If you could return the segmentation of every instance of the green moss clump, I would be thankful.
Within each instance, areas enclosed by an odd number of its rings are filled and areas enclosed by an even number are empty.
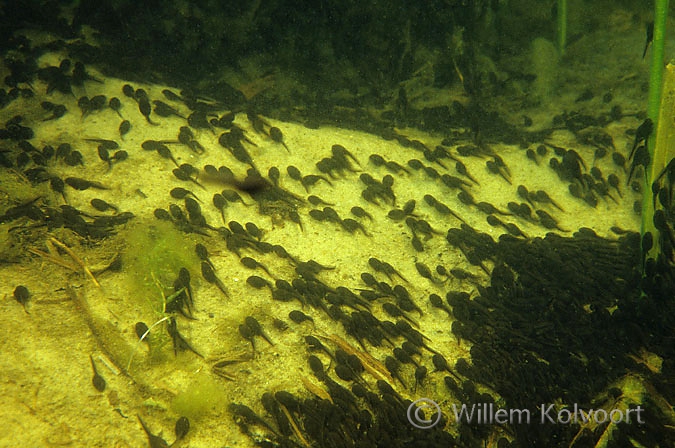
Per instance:
[[[223,387],[212,377],[201,372],[192,383],[175,397],[172,403],[172,409],[179,415],[186,416],[191,420],[195,420],[227,402]]]
[[[185,235],[168,222],[157,221],[149,225],[141,224],[129,229],[126,238],[127,247],[123,259],[128,270],[129,276],[133,283],[129,289],[135,293],[139,299],[144,299],[154,313],[160,314],[163,310],[163,301],[162,294],[169,295],[173,292],[173,283],[177,276],[180,268],[184,267],[194,271],[197,259],[192,249],[192,242],[186,239]]]

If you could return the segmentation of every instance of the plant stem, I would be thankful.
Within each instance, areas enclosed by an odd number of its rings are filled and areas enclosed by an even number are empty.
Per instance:
[[[557,0],[557,42],[558,50],[561,57],[564,53],[566,44],[567,32],[567,0]]]
[[[658,135],[659,125],[659,114],[661,110],[664,66],[664,52],[665,32],[669,0],[655,0],[654,27],[650,76],[647,115],[653,122],[653,130],[648,142],[648,147],[651,162],[645,173],[646,183],[643,189],[641,235],[651,232],[656,238],[656,230],[653,223],[654,207],[654,202],[651,184],[665,166],[668,152],[668,145],[666,135]],[[648,254],[643,254],[644,261]],[[655,252],[658,245],[654,245]],[[666,127],[661,127],[664,132]]]

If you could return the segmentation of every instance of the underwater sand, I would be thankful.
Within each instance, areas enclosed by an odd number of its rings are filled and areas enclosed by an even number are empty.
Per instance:
[[[134,101],[121,95],[123,80],[106,78],[103,84],[90,83],[75,96],[104,94],[122,99],[122,113],[134,126],[122,141],[117,131],[121,119],[109,108],[81,119],[75,98],[60,94],[44,95],[44,84],[35,83],[36,98],[17,100],[1,111],[3,122],[20,113],[35,131],[34,146],[69,142],[84,155],[85,167],[70,167],[50,161],[49,171],[63,178],[73,176],[98,181],[111,189],[79,191],[66,187],[68,205],[97,214],[88,203],[98,197],[136,216],[114,236],[91,244],[63,228],[48,233],[37,229],[35,241],[5,231],[20,222],[3,224],[0,245],[17,262],[0,266],[2,322],[0,326],[0,418],[5,424],[0,439],[2,447],[21,441],[22,446],[147,446],[147,439],[135,416],[141,415],[152,431],[173,442],[173,426],[179,415],[174,400],[187,392],[195,381],[208,386],[214,401],[205,409],[190,416],[192,432],[179,446],[251,446],[251,440],[240,432],[226,406],[232,402],[243,403],[264,415],[259,399],[264,391],[286,390],[301,396],[310,395],[301,380],[320,385],[309,370],[304,335],[336,335],[359,347],[357,342],[323,312],[307,307],[301,310],[315,320],[296,325],[287,318],[289,311],[302,308],[297,301],[284,303],[271,300],[269,289],[256,290],[245,283],[252,273],[273,281],[265,272],[245,269],[212,230],[209,237],[180,233],[194,291],[195,321],[178,318],[178,329],[205,360],[187,351],[174,356],[168,337],[152,357],[145,343],[136,348],[128,375],[123,373],[138,339],[133,331],[136,322],[154,323],[163,316],[154,309],[161,294],[151,297],[152,273],[130,272],[129,263],[128,242],[133,234],[163,231],[152,211],[181,201],[169,197],[169,191],[179,185],[198,195],[206,221],[216,227],[222,225],[220,213],[211,205],[211,197],[225,186],[205,181],[205,189],[172,177],[173,162],[141,149],[143,140],[175,139],[184,119],[152,116],[159,126],[148,125]],[[358,219],[369,234],[349,233],[336,224],[316,221],[307,215],[313,207],[307,203],[298,208],[303,228],[288,220],[276,221],[259,213],[257,207],[231,203],[225,212],[227,221],[252,222],[264,231],[263,241],[282,245],[293,257],[335,267],[318,275],[327,285],[366,288],[359,274],[372,271],[367,262],[372,256],[392,264],[408,282],[395,278],[390,282],[404,285],[424,314],[410,313],[411,318],[451,364],[460,357],[468,357],[469,344],[454,337],[450,331],[451,317],[428,303],[432,292],[444,297],[448,290],[476,291],[472,282],[450,279],[438,285],[418,275],[414,262],[467,270],[484,282],[488,277],[445,241],[446,229],[461,225],[456,218],[440,215],[422,200],[429,193],[461,215],[468,225],[497,239],[505,230],[487,225],[485,215],[459,201],[455,192],[411,169],[411,174],[393,175],[397,206],[416,199],[415,214],[440,232],[424,243],[425,252],[417,253],[410,244],[411,233],[404,223],[387,218],[391,205],[376,206],[362,199],[358,171],[333,180],[333,186],[320,182],[309,191],[330,203],[342,218],[350,217],[349,208],[359,205],[373,216],[373,221]],[[511,170],[511,184],[487,171],[484,158],[461,158],[480,185],[469,187],[476,201],[487,201],[504,211],[509,201],[521,202],[515,187],[525,185],[530,191],[545,190],[565,211],[545,206],[568,236],[580,227],[590,227],[601,236],[612,237],[611,226],[637,231],[640,218],[631,210],[639,195],[625,186],[625,174],[607,157],[595,163],[606,175],[616,171],[622,182],[623,199],[613,192],[616,201],[601,199],[595,209],[573,197],[548,165],[550,154],[535,165],[517,146],[489,144]],[[293,164],[304,174],[318,174],[314,163],[330,155],[331,145],[341,144],[357,157],[362,168],[378,180],[390,173],[367,162],[372,153],[404,165],[413,157],[443,173],[457,175],[450,160],[447,169],[423,160],[421,153],[367,133],[326,126],[315,129],[262,117],[282,130],[289,152],[266,136],[255,132],[242,112],[234,121],[257,146],[245,145],[263,175],[273,165],[282,172],[280,187],[306,199],[308,192],[286,174],[286,167]],[[82,272],[74,272],[26,251],[30,247],[45,251],[49,235],[68,245],[89,266],[103,265],[119,253],[123,258],[123,271],[99,276],[100,288]],[[194,133],[207,152],[198,156],[182,145],[169,145],[179,163],[189,163],[200,169],[206,164],[227,165],[240,177],[247,169],[218,144],[219,131],[199,130]],[[63,205],[63,199],[44,184],[32,188],[16,171],[4,170],[0,182],[2,209],[41,194],[44,204]],[[391,383],[403,397],[447,397],[441,374],[430,373],[425,386],[413,389],[412,368],[402,368],[407,389],[398,382]],[[207,246],[217,274],[229,289],[229,299],[201,277],[194,247],[197,242]],[[117,140],[130,158],[109,168],[96,154],[96,144],[83,141],[83,137]],[[255,316],[275,345],[256,337],[256,354],[236,330],[246,316]],[[279,278],[294,279],[292,264],[271,254],[263,255],[244,250]],[[626,118],[607,127],[617,149],[626,153],[633,141],[624,131],[640,124],[636,118]],[[595,149],[578,144],[569,131],[555,131],[549,143],[575,148],[589,165]],[[45,99],[66,105],[69,112],[59,120],[39,123],[44,114],[38,104]],[[551,230],[512,216],[502,220],[516,223],[528,237],[542,236]],[[422,141],[432,150],[444,137],[409,129],[398,129],[400,134]],[[18,284],[26,285],[33,294],[26,312],[11,296]],[[242,359],[228,369],[229,380],[211,373],[215,360]],[[90,354],[108,385],[102,394],[93,388]],[[531,115],[542,128],[548,112],[565,110],[561,102]],[[131,84],[146,90],[151,99],[164,99],[160,92],[168,86]],[[40,66],[59,65],[60,55],[43,56]],[[371,354],[382,361],[391,348],[367,348]],[[286,321],[290,327],[282,332],[273,326],[274,317]],[[377,304],[372,311],[380,319],[388,318]],[[65,288],[71,288],[86,306],[73,300]],[[187,116],[190,111],[181,104],[171,103]],[[145,288],[139,288],[138,277],[146,280]],[[166,335],[163,323],[155,331]],[[422,362],[433,370],[428,356]],[[246,203],[255,202],[244,193]],[[104,78],[89,67],[93,76]],[[140,198],[138,188],[148,197]]]

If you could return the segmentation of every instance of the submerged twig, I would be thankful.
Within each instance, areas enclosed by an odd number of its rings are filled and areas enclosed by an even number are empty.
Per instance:
[[[75,272],[79,270],[78,266],[68,262],[59,257],[54,255],[35,248],[27,248],[28,252],[32,253],[41,257],[56,264],[69,269]]]
[[[100,284],[97,280],[93,274],[89,269],[84,263],[82,259],[77,256],[69,247],[55,238],[51,236],[50,241],[55,244],[67,253],[85,272],[92,280],[96,286],[100,288]]]
[[[78,256],[66,245],[53,237],[52,237],[44,243],[48,247],[48,252],[35,248],[27,248],[29,252],[39,256],[53,263],[71,270],[77,273],[81,268],[90,277],[96,286],[100,288],[101,286],[89,268],[84,263],[82,259]],[[75,263],[69,262],[59,255],[57,250],[54,245],[58,246],[62,250],[68,254]]]

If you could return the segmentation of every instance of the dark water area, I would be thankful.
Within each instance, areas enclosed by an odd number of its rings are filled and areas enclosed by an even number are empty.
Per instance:
[[[333,2],[253,1],[82,2],[8,1],[0,3],[0,302],[3,309],[0,416],[9,423],[0,436],[0,446],[41,446],[484,447],[662,447],[675,445],[675,308],[672,120],[668,112],[675,95],[674,67],[665,69],[660,117],[647,114],[653,51],[653,5],[636,2],[528,1]],[[675,52],[670,19],[666,22],[665,61]]]

